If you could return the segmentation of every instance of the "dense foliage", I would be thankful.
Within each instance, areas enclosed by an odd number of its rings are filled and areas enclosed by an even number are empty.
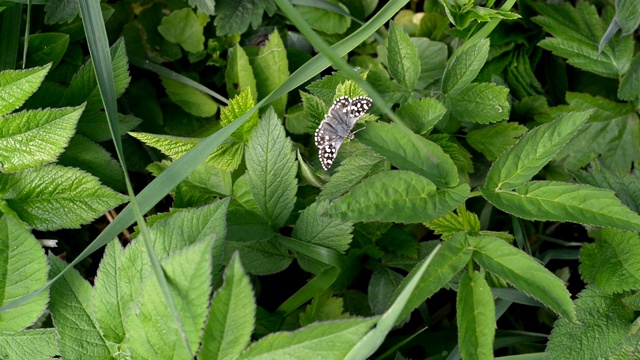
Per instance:
[[[640,176],[635,168],[640,160],[640,55],[636,55],[640,7],[635,0],[576,1],[508,0],[504,2],[464,0],[389,1],[365,0],[241,0],[97,1],[0,1],[0,164],[0,359],[368,359],[494,359],[628,359],[640,354],[637,315],[640,310]],[[329,171],[322,170],[314,133],[344,98],[370,97],[374,106],[357,119],[352,138],[343,128],[335,148],[324,149],[337,156]]]

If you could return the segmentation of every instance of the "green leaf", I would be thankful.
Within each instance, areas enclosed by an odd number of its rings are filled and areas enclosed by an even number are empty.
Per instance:
[[[495,19],[517,19],[521,17],[518,14],[478,6],[473,6],[473,2],[454,2],[440,1],[445,7],[445,11],[451,22],[459,29],[465,29],[472,21],[485,22]]]
[[[388,77],[376,71],[370,71],[367,76],[367,81],[383,98],[388,104],[404,104],[412,98],[412,91],[409,89],[399,84],[388,79]]]
[[[310,92],[314,95],[320,98],[325,104],[329,104],[333,102],[336,97],[336,88],[342,83],[347,80],[343,74],[335,72],[331,75],[322,77],[321,79],[313,82],[307,87]]]
[[[51,32],[49,33],[34,34],[29,36],[29,41],[28,45],[26,63],[28,67],[43,66],[51,62],[54,69],[62,59],[69,45],[69,35],[62,33],[55,33]]]
[[[296,6],[296,9],[302,18],[314,29],[327,34],[342,34],[346,32],[351,25],[351,17],[323,8],[319,8],[325,4],[318,4],[320,7]],[[335,0],[325,0],[327,5],[331,5],[336,7],[348,15],[350,10],[344,5]]]
[[[250,91],[245,90],[231,100],[227,107],[223,108],[220,115],[220,121],[223,127],[228,125],[236,119],[248,112],[255,104]],[[246,143],[253,129],[258,124],[258,112],[252,114],[249,118],[232,136],[241,142]]]
[[[640,97],[640,55],[636,55],[633,59],[629,68],[625,75],[623,76],[618,89],[618,98],[622,100],[632,101]]]
[[[52,230],[64,228],[77,228],[82,224],[88,223],[106,211],[124,202],[126,198],[119,194],[100,184],[96,178],[80,170],[56,165],[48,165],[20,172],[7,174],[0,177],[0,197],[6,207],[17,214],[21,220],[38,230]]]
[[[216,0],[216,5],[215,9],[216,17],[214,24],[216,29],[216,35],[220,36],[225,35],[232,35],[235,33],[242,33],[246,32],[250,24],[255,30],[259,27],[262,21],[264,10],[271,16],[275,13],[276,7],[272,0],[245,0],[241,1],[231,0]]]
[[[45,17],[45,23],[50,24],[69,23],[75,19],[78,15],[79,11],[77,2],[69,0],[54,0],[46,3],[45,10],[46,14]]]
[[[293,230],[292,237],[305,242],[343,252],[347,250],[352,238],[353,224],[347,221],[343,221],[322,215],[329,207],[329,201],[314,202],[302,212]]]
[[[410,297],[400,317],[396,323],[398,323],[406,317],[426,300],[447,284],[462,269],[466,266],[471,258],[473,251],[468,245],[466,234],[459,233],[443,243],[441,248],[434,256]],[[427,261],[428,257],[415,266],[396,290],[394,298],[397,298],[404,288],[415,275],[423,262]]]
[[[470,237],[467,239],[474,249],[473,258],[482,268],[502,278],[526,294],[538,300],[563,317],[575,322],[576,317],[570,295],[561,279],[556,276],[527,254],[501,239],[491,236]]]
[[[616,0],[615,3],[616,13],[615,18],[620,26],[622,30],[622,35],[625,36],[632,34],[636,30],[640,24],[640,9],[635,1],[631,0]]]
[[[608,294],[594,286],[590,285],[581,292],[575,302],[577,321],[561,318],[555,324],[547,345],[546,353],[548,358],[563,360],[571,360],[581,358],[608,358],[628,359],[634,356],[613,357],[609,356],[620,351],[622,343],[634,328],[633,324],[636,317],[632,309],[624,305],[622,299],[624,294]]]
[[[267,42],[264,47],[260,48],[257,56],[250,59],[254,72],[259,99],[265,98],[275,90],[280,87],[289,76],[287,53],[278,31],[274,31],[269,37]],[[287,96],[283,95],[270,103],[278,115],[283,118],[287,102]],[[244,4],[249,1],[243,1]]]
[[[414,133],[421,134],[425,134],[430,132],[437,122],[440,121],[446,112],[445,106],[435,99],[426,97],[422,99],[410,102],[397,109],[397,114]]]
[[[458,286],[456,305],[458,332],[458,342],[461,354],[464,359],[488,359],[493,358],[493,342],[495,334],[495,326],[496,312],[492,293],[489,285],[481,274],[477,271],[473,271],[471,275],[467,272],[463,273]]]
[[[403,276],[392,270],[386,267],[378,267],[373,272],[369,281],[367,293],[371,309],[374,314],[380,314],[384,313],[392,302],[395,289],[400,285],[403,280]]]
[[[291,263],[293,259],[289,252],[288,248],[272,238],[264,240],[245,242],[227,242],[224,249],[226,256],[230,258],[234,251],[239,251],[241,260],[247,272],[254,275],[270,275],[285,270]]]
[[[229,97],[232,98],[249,88],[251,94],[251,98],[255,100],[258,96],[256,85],[256,80],[250,63],[249,58],[243,48],[236,44],[234,48],[230,49],[228,58],[225,78]]]
[[[428,228],[432,229],[436,235],[442,235],[442,239],[447,239],[459,232],[466,232],[472,235],[480,233],[481,225],[477,215],[473,213],[468,212],[465,210],[458,209],[458,214],[450,213],[431,221],[426,224]]]
[[[123,249],[118,240],[111,242],[107,245],[95,279],[95,287],[92,293],[93,312],[98,323],[106,339],[115,343],[122,343],[126,336],[124,326],[125,315],[129,309],[130,304],[134,301],[136,291],[139,290],[140,282],[133,280],[132,283],[133,287],[125,286],[129,279],[125,278],[132,265],[139,269],[138,267],[143,262],[130,263],[128,264],[124,263]],[[142,270],[136,277],[140,278],[144,275]],[[133,260],[129,255],[128,260]],[[150,271],[147,268],[145,272]],[[138,289],[132,288],[137,286]]]
[[[307,133],[308,132],[312,134],[324,119],[328,111],[328,107],[320,98],[310,94],[301,91],[300,94],[303,102],[303,106],[305,117]]]
[[[606,169],[591,169],[589,172],[579,171],[572,173],[578,182],[583,183],[597,187],[613,190],[622,203],[636,213],[640,213],[640,184],[640,172],[635,172],[632,174],[624,174],[614,173]]]
[[[193,115],[200,117],[211,117],[218,111],[218,104],[209,96],[190,86],[169,78],[161,77],[162,83],[169,98],[176,104],[185,111]]]
[[[389,32],[387,52],[387,59],[391,75],[400,83],[409,89],[412,90],[420,75],[420,61],[416,47],[411,41],[409,37],[395,22],[391,22]]]
[[[16,360],[50,359],[60,354],[59,353],[57,329],[49,328],[51,329],[42,329],[26,330],[15,333],[0,333],[0,352],[9,359]]]
[[[536,127],[523,136],[514,146],[504,153],[500,157],[492,166],[488,173],[486,183],[484,187],[487,191],[496,189],[505,190],[511,190],[529,180],[535,175],[575,136],[592,112],[585,111],[568,113],[561,115],[552,122]]]
[[[189,52],[194,53],[204,50],[204,44],[205,38],[203,33],[204,27],[210,18],[204,14],[196,15],[191,8],[184,8],[172,12],[168,15],[162,18],[161,23],[157,28],[158,32],[169,42],[180,45],[185,50]]]
[[[502,122],[472,131],[468,133],[466,139],[469,145],[484,155],[488,160],[493,161],[514,145],[519,137],[526,133],[528,129],[524,126],[513,122]]]
[[[508,88],[489,83],[474,83],[463,88],[452,95],[447,96],[446,101],[447,107],[456,118],[473,123],[486,124],[508,119],[510,111],[510,105],[507,98],[509,92]]]
[[[61,355],[65,358],[85,358],[89,356],[93,359],[112,359],[117,350],[115,344],[105,339],[93,316],[91,300],[91,285],[73,268],[68,271],[57,281],[52,284],[50,291],[51,295],[49,307],[54,324],[59,336],[58,343]],[[67,267],[66,263],[51,254],[49,258],[51,266],[51,275],[55,276]]]
[[[454,94],[466,87],[475,79],[487,59],[489,50],[489,39],[483,39],[468,45],[462,48],[454,54],[448,66],[445,70],[442,81],[442,89],[445,94]]]
[[[276,229],[284,225],[294,206],[297,187],[297,165],[291,143],[286,135],[280,120],[271,108],[263,116],[251,135],[247,147],[245,161],[246,161],[248,180],[251,192],[265,219]]]
[[[337,359],[343,358],[349,351],[376,322],[377,318],[354,318],[354,319],[330,321],[312,324],[293,332],[283,332],[275,333],[256,342],[240,355],[238,360],[243,359],[269,358],[274,359],[306,359],[310,358]],[[331,344],[330,348],[325,344]]]
[[[619,103],[600,96],[595,96],[585,93],[566,92],[566,101],[570,104],[568,108],[572,111],[593,111],[593,115],[589,119],[589,123],[602,122],[610,122],[620,120],[625,120],[632,119],[638,116],[634,113],[635,111],[633,105],[629,103]],[[555,108],[564,111],[564,107]]]
[[[95,112],[89,117],[83,115],[78,123],[77,134],[83,135],[96,142],[102,142],[107,140],[111,140],[111,134],[105,112]],[[139,125],[143,120],[131,115],[126,115],[118,114],[118,127],[121,134],[125,134]]]
[[[245,272],[240,262],[239,255],[235,253],[225,271],[224,282],[221,288],[216,291],[212,301],[208,322],[205,328],[202,347],[199,355],[199,359],[235,359],[250,342],[256,315],[256,305],[250,279]]]
[[[213,237],[208,236],[176,253],[163,261],[162,267],[170,283],[170,290],[180,316],[186,337],[192,351],[198,348],[202,329],[206,320],[211,288],[211,281],[212,261],[211,252],[214,241]],[[126,341],[132,356],[138,358],[148,358],[152,354],[171,354],[176,358],[191,358],[185,344],[180,337],[180,333],[173,321],[166,321],[172,317],[154,273],[148,273],[132,309],[127,313],[125,324],[127,335]]]
[[[75,127],[85,107],[53,109],[24,111],[7,116],[2,119],[2,127],[0,127],[0,170],[7,172],[17,171],[53,162],[62,152],[75,132]]]
[[[532,220],[573,222],[577,223],[622,229],[632,231],[640,231],[640,216],[621,204],[619,199],[615,197],[613,191],[596,188],[591,186],[547,181],[536,181],[517,186],[514,191],[494,190],[481,188],[482,193],[488,201],[501,210],[524,219]]]
[[[469,194],[469,186],[465,183],[446,190],[437,190],[435,185],[427,179],[412,172],[398,170],[400,171],[388,171],[369,177],[353,188],[351,192],[334,201],[328,213],[341,219],[353,221],[376,221],[410,223],[416,223],[430,221],[451,211],[464,202]]]
[[[313,298],[310,304],[306,306],[304,312],[300,314],[300,326],[306,326],[316,322],[345,319],[350,318],[349,314],[344,313],[344,301],[342,298],[331,296],[331,291],[324,291]]]
[[[0,305],[4,305],[35,291],[47,282],[48,268],[47,261],[42,246],[24,226],[8,215],[4,214],[0,219],[0,251],[3,255],[0,259]],[[15,332],[20,331],[32,325],[42,314],[46,307],[48,299],[48,291],[44,291],[20,306],[0,313],[0,331],[7,332]],[[3,352],[3,356],[9,355]]]
[[[556,55],[566,58],[568,63],[578,68],[609,78],[618,78],[627,72],[633,53],[634,42],[632,37],[615,37],[600,53],[598,45],[605,33],[606,25],[604,20],[599,18],[596,6],[580,1],[574,9],[570,3],[561,3],[557,6],[548,5],[543,3],[537,3],[536,8],[541,15],[531,19],[542,26],[544,30],[552,34],[555,38],[544,38],[538,45],[552,52]]]
[[[640,254],[640,238],[637,233],[611,229],[601,229],[595,243],[583,245],[580,255],[580,272],[584,280],[588,283],[595,284],[600,289],[607,293],[616,293],[640,288]]]
[[[415,84],[415,88],[422,89],[436,81],[442,78],[446,65],[448,53],[448,49],[446,44],[441,42],[433,41],[425,37],[421,37],[417,38],[411,38],[411,41],[417,50],[420,64],[420,75]]]
[[[370,147],[384,157],[401,170],[410,170],[427,178],[432,181],[440,188],[445,188],[457,185],[459,181],[456,167],[450,157],[444,153],[440,147],[428,140],[402,127],[393,124],[381,123],[367,124],[367,128],[358,135],[358,140]]]
[[[188,0],[189,6],[193,8],[197,8],[199,11],[208,15],[215,15],[215,11],[214,6],[216,2],[216,0]]]
[[[20,107],[39,88],[52,65],[45,65],[45,66],[22,70],[7,70],[0,73],[0,99],[3,99],[0,103],[0,116],[4,116]]]

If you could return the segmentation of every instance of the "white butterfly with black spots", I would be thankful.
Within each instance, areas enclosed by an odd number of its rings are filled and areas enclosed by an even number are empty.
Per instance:
[[[332,165],[337,155],[340,148],[346,139],[353,139],[354,135],[351,131],[357,122],[361,117],[372,105],[372,100],[368,97],[360,96],[352,99],[346,96],[342,96],[335,101],[315,132],[315,143],[319,150],[319,160],[324,170],[328,170]]]

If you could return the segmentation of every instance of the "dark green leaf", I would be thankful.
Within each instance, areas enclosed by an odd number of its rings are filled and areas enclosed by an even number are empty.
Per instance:
[[[260,49],[257,56],[250,58],[256,81],[258,95],[260,100],[264,98],[280,87],[289,76],[287,53],[278,31],[274,31],[269,37],[265,46]],[[276,112],[281,118],[284,114],[287,101],[287,96],[283,95],[270,103]],[[241,3],[249,3],[249,1],[242,1]],[[230,0],[236,2],[236,0]]]
[[[276,9],[275,5],[272,0],[246,0],[241,1],[231,0],[216,0],[216,8],[215,6],[216,17],[215,21],[216,33],[218,36],[225,35],[232,35],[235,33],[244,33],[248,28],[250,24],[255,30],[261,24],[264,11],[267,11],[269,15],[273,15]]]
[[[411,41],[408,35],[398,26],[391,21],[388,42],[387,55],[387,59],[390,73],[397,81],[409,89],[412,90],[420,75],[420,60],[415,46]]]
[[[458,332],[458,342],[463,359],[488,359],[493,358],[493,344],[495,333],[495,317],[496,315],[493,295],[488,284],[482,275],[476,270],[471,274],[464,272],[458,286],[458,291],[456,305]]]
[[[447,107],[456,118],[473,123],[486,124],[504,120],[509,118],[510,106],[507,96],[510,89],[490,83],[473,83],[459,90],[452,95],[447,96]]]
[[[446,112],[445,106],[435,99],[426,97],[422,99],[410,102],[402,106],[397,110],[397,114],[414,133],[421,134],[425,134],[431,131],[431,130],[439,120],[440,121]]]
[[[181,45],[183,49],[189,52],[194,53],[204,50],[204,44],[205,38],[203,33],[204,27],[210,18],[204,14],[196,15],[191,8],[184,8],[179,10],[174,11],[170,14],[162,19],[161,23],[157,28],[159,33],[168,41],[172,43]]]
[[[445,71],[442,82],[442,89],[445,94],[454,94],[466,87],[475,79],[487,59],[489,50],[489,39],[484,39],[468,45],[458,51],[454,55]]]
[[[226,71],[226,79],[227,91],[230,98],[232,98],[247,89],[249,89],[253,100],[255,101],[258,97],[256,85],[256,80],[248,57],[243,48],[236,44],[234,48],[229,50],[229,56]]]
[[[515,144],[520,136],[527,132],[526,126],[511,122],[501,122],[496,124],[472,131],[467,134],[467,141],[471,147],[482,153],[489,161],[494,161],[507,150]]]

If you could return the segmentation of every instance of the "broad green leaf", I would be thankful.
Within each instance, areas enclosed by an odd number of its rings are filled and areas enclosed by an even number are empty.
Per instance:
[[[469,174],[474,172],[474,165],[471,159],[471,155],[467,149],[459,143],[455,136],[444,133],[436,134],[429,135],[427,139],[439,146],[444,152],[447,155],[451,158],[459,173],[459,177],[465,178]]]
[[[516,19],[520,17],[519,15],[508,11],[497,10],[479,6],[473,6],[473,2],[469,1],[456,2],[440,1],[440,3],[444,5],[445,11],[451,22],[459,29],[465,29],[472,21],[485,22],[495,19]]]
[[[346,32],[351,25],[351,17],[319,7],[296,6],[296,8],[301,17],[314,29],[327,34],[342,34]],[[346,14],[349,14],[349,9],[344,5],[335,0],[326,0],[326,3],[337,7]]]
[[[425,134],[431,131],[435,124],[442,119],[446,112],[445,106],[436,99],[426,97],[422,99],[410,102],[397,109],[397,114],[414,133],[421,134]]]
[[[554,38],[544,38],[538,45],[552,52],[556,55],[566,58],[568,63],[578,68],[609,78],[618,78],[627,72],[633,55],[634,42],[632,37],[616,37],[600,52],[598,46],[601,39],[605,35],[606,24],[599,16],[595,6],[586,2],[579,2],[575,8],[569,3],[561,3],[556,6],[536,2],[536,8],[541,15],[531,19],[542,26],[544,30],[552,34]]]
[[[480,231],[481,225],[477,215],[458,208],[458,213],[449,213],[427,223],[427,227],[433,230],[435,234],[442,235],[442,239],[447,239],[459,232],[465,232],[471,235],[477,235]]]
[[[473,258],[481,267],[505,280],[521,291],[538,300],[563,317],[571,321],[575,321],[576,317],[570,295],[562,280],[548,270],[533,258],[524,252],[498,238],[490,236],[471,237],[467,239],[474,249]]]
[[[416,38],[411,38],[411,41],[417,49],[420,65],[420,75],[415,84],[415,88],[422,89],[440,79],[443,75],[446,65],[448,53],[448,49],[446,44],[441,42],[433,41],[426,37],[420,37]]]
[[[209,96],[190,86],[169,78],[161,77],[162,83],[169,98],[176,104],[185,111],[195,116],[202,117],[212,117],[218,110],[218,104]]]
[[[600,289],[607,293],[616,293],[628,290],[635,290],[640,288],[640,249],[640,238],[637,233],[611,229],[602,229],[597,237],[596,242],[591,244],[585,244],[582,248],[580,255],[580,272],[584,280],[589,283],[594,284]]]
[[[256,80],[254,76],[253,70],[250,64],[249,58],[243,48],[237,44],[230,51],[226,69],[226,84],[229,97],[232,98],[246,90],[249,89],[251,94],[251,98],[255,100],[258,96],[256,85]]]
[[[124,191],[126,188],[124,181],[124,176],[119,162],[114,159],[111,153],[98,144],[81,135],[77,135],[72,138],[64,152],[60,157],[58,161],[60,165],[79,168],[88,172],[98,177],[104,184],[117,191]]]
[[[635,1],[631,0],[616,0],[615,2],[616,14],[615,18],[619,24],[622,31],[622,35],[625,36],[632,34],[636,30],[640,24],[640,9]]]
[[[56,329],[51,328],[47,329],[40,329],[26,330],[15,333],[0,333],[0,351],[7,359],[18,360],[51,359],[59,354],[58,337]]]
[[[52,0],[54,1],[47,2],[45,8],[45,24],[69,23],[73,21],[78,15],[79,11],[78,4],[73,1],[67,0]]]
[[[37,110],[31,110],[12,114],[3,118],[0,130],[0,170],[4,172],[18,171],[49,163],[54,162],[68,144],[75,131],[75,128],[84,108],[83,106],[72,108]]]
[[[378,318],[355,318],[351,319],[315,323],[302,328],[294,332],[283,332],[275,333],[256,342],[240,355],[239,359],[311,359],[315,358],[322,359],[342,359],[349,351],[376,322]]]
[[[593,111],[593,115],[589,119],[589,123],[600,122],[610,122],[618,120],[625,120],[632,119],[637,116],[634,109],[633,105],[629,103],[624,103],[616,102],[600,96],[595,96],[585,93],[566,92],[566,100],[570,105],[567,107],[572,111]],[[564,111],[565,107],[561,107],[555,108]]]
[[[370,307],[374,314],[381,314],[385,312],[392,303],[394,292],[396,290],[403,280],[403,276],[391,269],[386,267],[378,267],[373,272],[369,281],[367,293]]]
[[[29,40],[26,61],[27,67],[42,66],[51,63],[54,69],[62,59],[69,45],[69,34],[48,32],[47,33],[33,34],[29,36]]]
[[[260,100],[266,97],[282,85],[289,76],[287,53],[278,31],[274,31],[269,37],[265,46],[260,49],[257,56],[250,59],[254,72],[258,94]],[[287,95],[283,95],[270,103],[278,115],[278,116],[283,117],[287,103]]]
[[[199,11],[208,15],[215,15],[215,10],[214,6],[216,2],[216,0],[188,0],[189,5],[193,8],[197,8]]]
[[[640,55],[636,55],[633,59],[629,68],[625,75],[623,76],[618,89],[618,98],[622,100],[632,101],[640,97]]]
[[[0,304],[3,305],[11,302],[36,290],[46,283],[49,270],[43,248],[30,232],[26,230],[24,226],[8,215],[4,214],[0,218],[0,251],[3,255],[0,259]],[[20,306],[7,311],[0,313],[0,331],[7,332],[16,332],[31,326],[42,314],[46,308],[48,297],[48,291],[44,291]]]
[[[446,97],[446,103],[447,107],[456,118],[473,123],[486,124],[508,119],[510,111],[510,105],[507,96],[510,89],[490,83],[474,83],[463,88]]]
[[[488,56],[489,48],[489,39],[483,39],[462,48],[454,54],[449,64],[445,70],[442,81],[442,89],[445,94],[454,94],[466,87],[473,81],[486,61]]]
[[[307,88],[312,94],[320,98],[326,104],[331,104],[336,97],[336,87],[348,79],[344,75],[338,72],[335,72],[331,75],[322,77],[321,79],[313,82]]]
[[[531,220],[572,222],[584,224],[615,228],[632,231],[640,231],[640,216],[624,206],[612,191],[585,185],[546,181],[535,181],[518,186],[512,191],[480,189],[485,198],[501,210],[521,218]]]
[[[597,187],[613,190],[622,203],[636,213],[640,213],[640,197],[637,196],[640,194],[640,172],[635,172],[632,174],[618,174],[606,169],[590,169],[590,172],[578,171],[572,173],[578,182],[583,183]]]
[[[240,262],[238,254],[234,254],[225,271],[223,286],[217,290],[213,298],[207,323],[202,341],[202,348],[199,355],[199,359],[235,359],[249,343],[254,327],[256,312],[256,305],[250,279],[245,272]]]
[[[498,189],[503,190],[511,190],[531,179],[575,136],[592,112],[586,111],[567,113],[560,116],[552,122],[536,127],[523,136],[514,146],[504,153],[493,164],[488,174],[484,188],[488,190]]]
[[[636,331],[633,324],[636,317],[633,310],[625,305],[622,300],[624,294],[608,294],[594,286],[590,285],[581,292],[575,302],[576,314],[576,321],[571,321],[571,319],[561,318],[557,320],[548,342],[546,352],[547,358],[562,360],[568,360],[594,358],[609,359],[630,359],[634,356],[609,357],[621,350],[621,346],[631,331]]]
[[[496,320],[496,313],[493,296],[489,285],[481,274],[477,271],[473,271],[471,275],[467,272],[463,273],[459,283],[456,302],[456,307],[458,331],[458,342],[462,356],[465,360],[470,359],[489,359],[493,358],[493,343],[495,334]]]
[[[38,230],[52,230],[64,228],[77,228],[81,225],[89,222],[98,217],[106,211],[124,202],[127,198],[100,184],[96,178],[80,170],[56,165],[48,165],[15,173],[6,174],[0,177],[0,199],[4,200],[4,206],[17,214],[21,220]]]
[[[180,45],[185,50],[189,52],[194,53],[204,50],[204,46],[205,38],[203,33],[204,27],[210,18],[205,14],[199,13],[197,16],[192,9],[187,7],[172,12],[168,15],[162,18],[161,23],[157,28],[158,32],[169,42]]]
[[[95,280],[95,286],[92,293],[93,312],[102,332],[107,340],[116,343],[122,343],[126,337],[124,325],[125,315],[128,311],[131,304],[134,300],[136,295],[135,290],[129,287],[125,287],[124,283],[131,279],[126,278],[129,266],[135,265],[136,269],[141,264],[125,264],[124,251],[118,240],[110,242],[106,247]],[[141,284],[133,279],[134,286],[138,286],[138,291]],[[140,271],[139,278],[143,277],[143,271]],[[149,272],[147,268],[145,272]]]
[[[72,359],[89,358],[111,360],[117,351],[115,344],[107,340],[102,333],[93,315],[91,300],[91,286],[74,268],[65,273],[62,277],[51,286],[49,307],[54,324],[59,336],[58,343],[61,355],[65,358]],[[51,275],[55,276],[67,267],[66,263],[51,254],[49,258],[51,266]]]
[[[254,100],[249,90],[245,90],[231,100],[227,107],[223,108],[220,115],[220,121],[222,126],[226,126],[249,111],[255,104]],[[232,136],[241,142],[246,143],[253,129],[258,124],[258,113],[253,113],[249,118]]]
[[[466,139],[469,145],[484,155],[488,160],[493,161],[514,145],[519,137],[526,133],[528,129],[524,126],[513,122],[501,122],[496,124],[492,125],[472,131],[467,134]]]
[[[420,61],[416,47],[411,41],[409,37],[395,22],[391,22],[390,25],[387,52],[387,60],[390,73],[397,81],[409,89],[412,90],[420,75]]]
[[[51,65],[22,70],[7,70],[0,73],[0,117],[4,116],[9,113],[19,108],[31,95],[35,93],[50,70]]]
[[[216,31],[216,35],[220,36],[225,35],[232,35],[236,33],[245,33],[251,23],[252,28],[257,29],[260,25],[262,21],[264,11],[266,11],[270,16],[274,14],[277,8],[272,0],[245,0],[241,1],[233,0],[215,0],[215,8],[216,18],[214,23]]]
[[[212,258],[211,254],[214,237],[208,236],[176,253],[163,261],[162,267],[167,276],[171,281],[170,291],[178,309],[186,337],[192,353],[198,348],[202,329],[206,321],[211,285]],[[148,273],[141,289],[132,308],[126,315],[125,326],[127,334],[126,342],[133,358],[148,359],[156,358],[162,354],[172,354],[172,359],[191,358],[176,326],[174,321],[166,321],[172,317],[156,278],[152,273]]]
[[[235,180],[233,184],[233,199],[243,206],[243,207],[256,213],[256,214],[260,213],[260,209],[252,195],[249,184],[248,179],[248,175],[245,173]]]
[[[445,154],[439,146],[407,129],[393,124],[381,123],[367,124],[367,128],[358,135],[358,140],[370,147],[384,157],[401,170],[410,170],[427,178],[432,181],[440,188],[445,188],[457,185],[459,181],[456,167],[449,156]]]
[[[83,135],[96,142],[101,142],[111,140],[111,135],[108,122],[104,112],[95,112],[88,117],[82,116],[78,122],[77,133]],[[139,125],[143,120],[131,115],[126,115],[118,114],[118,126],[121,134],[125,134]]]
[[[412,172],[398,170],[400,171],[388,171],[369,177],[353,188],[351,192],[334,201],[328,213],[342,219],[355,222],[362,221],[376,221],[410,223],[416,223],[430,221],[451,211],[464,202],[470,193],[468,184],[462,184],[450,189],[437,190],[435,185],[427,179]]]
[[[473,251],[468,245],[466,234],[461,233],[454,236],[450,239],[442,243],[442,247],[437,252],[431,261],[415,289],[412,293],[396,324],[410,315],[412,311],[452,280],[457,273],[466,266],[471,258]],[[404,280],[400,286],[396,289],[394,298],[397,298],[403,289],[416,274],[423,262],[427,261],[428,257],[414,267]]]
[[[412,97],[412,91],[396,82],[389,80],[388,77],[375,70],[369,72],[366,80],[383,98],[388,104],[397,104],[395,103],[403,104],[409,101]]]
[[[310,94],[301,91],[300,94],[303,102],[303,106],[305,117],[307,131],[310,133],[313,133],[323,120],[326,115],[328,111],[328,107],[320,98]]]
[[[329,201],[324,201],[320,202],[316,201],[304,210],[300,215],[292,233],[292,237],[299,240],[338,251],[343,252],[347,250],[352,238],[353,224],[347,221],[343,221],[323,215],[325,211],[329,208]]]
[[[318,322],[333,320],[348,319],[350,315],[344,312],[344,302],[343,298],[331,296],[331,291],[325,291],[313,297],[310,304],[306,306],[303,313],[300,314],[300,326],[306,326]]]
[[[261,211],[264,218],[276,229],[283,225],[293,209],[297,188],[295,152],[293,152],[291,142],[286,136],[285,132],[280,120],[273,109],[269,109],[263,116],[251,135],[247,146],[245,159],[247,168],[248,181],[252,195]]]
[[[290,265],[293,260],[292,256],[289,252],[288,248],[273,238],[265,240],[242,242],[226,242],[224,250],[227,259],[236,251],[240,251],[240,258],[247,273],[255,275],[270,275],[284,270]]]

